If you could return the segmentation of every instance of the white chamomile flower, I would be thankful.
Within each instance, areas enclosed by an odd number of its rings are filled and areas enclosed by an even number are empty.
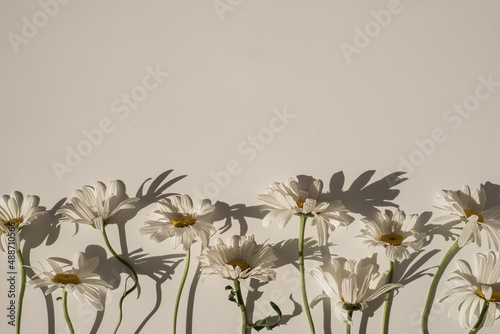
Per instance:
[[[477,264],[477,269],[475,275],[469,264],[463,260],[457,260],[459,270],[455,271],[449,280],[459,285],[451,289],[444,294],[441,301],[451,296],[458,297],[449,310],[448,315],[450,317],[453,310],[458,306],[459,316],[459,322],[462,328],[467,329],[471,328],[479,318],[486,301],[488,301],[489,305],[484,322],[484,326],[491,327],[496,319],[500,317],[500,260],[495,253],[490,252],[486,255],[482,254],[476,254]]]
[[[191,199],[188,195],[178,195],[169,198],[160,200],[158,204],[159,209],[153,213],[157,219],[146,221],[143,227],[138,230],[142,234],[149,235],[152,240],[156,242],[161,242],[169,238],[173,238],[173,248],[177,248],[182,243],[183,249],[187,251],[191,246],[195,237],[200,237],[204,247],[208,245],[210,236],[216,232],[215,228],[212,224],[212,222],[206,221],[207,217],[216,207],[211,204],[210,200],[203,200],[194,205]]]
[[[250,290],[254,290],[244,280],[248,278],[255,278],[262,282],[267,282],[276,278],[276,272],[272,269],[277,258],[274,253],[273,248],[269,245],[258,245],[255,241],[253,235],[240,237],[237,234],[229,239],[226,245],[219,237],[214,246],[206,247],[198,258],[205,277],[211,275],[218,275],[223,278],[231,280],[237,280]]]
[[[2,224],[0,224],[0,250],[5,253],[8,245],[6,232],[13,232],[15,235],[15,242],[16,250],[20,248],[19,232],[23,227],[30,224],[34,220],[47,212],[41,207],[39,207],[39,196],[27,195],[25,199],[21,193],[16,191],[9,195],[3,195],[0,204],[0,220]]]
[[[125,209],[134,209],[134,203],[140,199],[136,198],[125,198],[126,196],[122,191],[117,180],[110,181],[109,188],[102,182],[95,182],[94,186],[87,185],[75,191],[70,203],[66,204],[56,212],[62,214],[63,220],[75,223],[90,225],[102,231],[103,227],[107,225],[112,217],[119,211]]]
[[[476,189],[472,194],[469,187],[466,184],[461,191],[441,190],[439,198],[443,206],[437,208],[447,211],[447,215],[438,218],[438,220],[444,220],[461,221],[465,223],[462,231],[459,237],[458,244],[460,248],[471,243],[475,243],[481,247],[481,232],[484,231],[488,239],[489,246],[494,245],[496,250],[500,250],[500,205],[498,205],[486,210],[484,209],[486,202],[486,194],[484,189]]]
[[[358,236],[364,239],[363,243],[368,245],[369,257],[378,249],[385,249],[386,257],[391,261],[396,261],[400,262],[409,258],[411,253],[419,250],[422,246],[425,238],[425,234],[417,232],[414,228],[418,217],[417,215],[411,215],[407,217],[404,212],[397,209],[391,217],[386,214],[378,213],[373,220],[365,219],[361,219],[365,224],[365,228],[361,230],[362,235]]]
[[[341,258],[335,258],[328,263],[312,270],[311,274],[317,281],[325,293],[320,295],[311,302],[311,306],[315,305],[319,300],[328,297],[335,303],[334,312],[337,318],[347,324],[352,325],[352,319],[349,314],[353,311],[366,309],[368,306],[368,302],[375,299],[379,296],[394,288],[402,287],[402,285],[393,283],[389,284],[385,284],[388,271],[381,273],[376,272],[376,266],[362,260],[358,262]]]
[[[348,210],[343,205],[339,199],[332,202],[318,202],[323,186],[321,180],[311,179],[309,181],[301,180],[301,183],[295,178],[291,178],[285,183],[274,182],[268,189],[268,194],[262,194],[257,197],[270,207],[262,210],[269,211],[263,220],[263,224],[266,228],[275,220],[280,228],[284,228],[293,215],[311,217],[310,226],[317,226],[318,234],[318,241],[319,245],[325,245],[328,238],[328,229],[334,230],[341,225],[346,226],[350,223],[347,214]]]
[[[85,302],[91,305],[98,310],[103,310],[103,306],[101,298],[101,292],[105,292],[112,287],[104,281],[100,279],[99,275],[93,272],[97,267],[99,262],[99,258],[95,257],[85,261],[83,253],[79,252],[76,255],[70,269],[64,270],[57,262],[50,258],[46,260],[51,268],[48,272],[43,268],[40,273],[34,276],[27,284],[32,285],[36,288],[48,287],[44,294],[47,295],[59,288],[63,288],[65,292],[73,294],[81,303]]]

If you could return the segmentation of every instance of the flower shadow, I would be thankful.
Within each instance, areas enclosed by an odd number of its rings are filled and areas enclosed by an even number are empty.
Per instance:
[[[345,185],[345,176],[342,170],[332,175],[329,184],[329,192],[322,195],[322,199],[331,201],[340,199],[344,205],[350,212],[360,214],[368,218],[373,218],[379,211],[376,207],[398,207],[398,205],[392,202],[399,194],[400,190],[392,188],[407,180],[407,178],[402,177],[406,172],[393,172],[376,181],[369,183],[376,171],[374,170],[369,170],[362,173],[350,186],[347,190],[343,190]]]

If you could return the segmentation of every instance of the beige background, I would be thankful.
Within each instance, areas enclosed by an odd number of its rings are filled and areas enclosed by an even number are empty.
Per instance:
[[[0,186],[2,194],[16,190],[41,196],[41,204],[50,209],[74,190],[95,181],[124,180],[130,196],[134,196],[143,182],[174,168],[164,182],[186,174],[165,191],[208,197],[231,206],[242,204],[252,207],[261,204],[255,199],[272,181],[283,181],[292,175],[307,174],[323,180],[328,191],[330,178],[356,213],[350,228],[330,234],[331,246],[321,252],[356,259],[366,257],[366,249],[355,236],[360,232],[362,213],[373,212],[373,204],[383,204],[379,209],[393,209],[396,203],[405,211],[435,217],[436,194],[439,189],[457,189],[468,183],[473,189],[486,182],[498,184],[500,82],[499,3],[495,1],[318,1],[113,1],[44,0],[16,2],[0,1],[0,88],[2,175]],[[174,298],[182,272],[182,250],[172,250],[169,242],[157,246],[136,232],[155,205],[146,207],[120,228],[128,252],[142,248],[141,276],[142,292],[139,300],[127,299],[122,333],[156,333],[170,328]],[[235,333],[239,327],[239,310],[226,300],[225,283],[214,277],[191,286],[197,264],[193,262],[179,316],[179,333]],[[75,252],[85,251],[105,258],[104,245],[97,232],[84,226],[77,233],[71,224],[48,230],[26,229],[27,235],[37,235],[29,260],[33,265],[49,256],[71,258]],[[391,334],[416,334],[430,276],[423,276],[410,283],[395,298],[391,321]],[[259,288],[263,295],[256,303],[256,314],[272,297],[287,316],[293,313],[294,305],[289,296],[301,304],[297,270],[289,263],[278,268],[278,281]],[[39,290],[27,288],[23,326],[25,333],[66,332],[59,304],[54,298],[55,319],[48,321],[46,301]],[[296,222],[279,231],[276,225],[264,230],[259,218],[245,217],[248,230],[261,242],[275,243],[298,236]],[[449,321],[446,315],[449,304],[435,306],[430,332],[466,332],[459,328],[456,312]],[[452,242],[437,234],[421,255],[426,259],[419,270],[436,266]],[[80,333],[88,333],[94,325],[95,312],[70,298],[70,313]],[[123,289],[123,284],[109,294],[99,333],[110,333],[117,318],[116,302]],[[321,304],[312,310],[319,334],[331,326],[335,333],[344,331],[342,324]],[[409,179],[392,188],[401,192],[397,195],[382,191],[385,180],[363,192],[356,190],[401,169]],[[379,333],[382,309],[371,308],[375,313],[360,325],[361,315],[356,314],[354,332]],[[307,333],[305,313],[290,318],[276,333]],[[222,238],[245,231],[245,225],[234,219]],[[478,248],[472,245],[457,256],[472,261]],[[309,279],[308,288],[311,299],[322,291]],[[111,241],[119,249],[118,228],[110,227]],[[293,247],[281,256],[290,260],[295,258]],[[307,261],[308,270],[322,263],[318,259]],[[11,331],[2,315],[2,334]],[[237,214],[255,214],[256,208],[241,210]],[[382,270],[387,268],[383,255],[378,257]],[[305,234],[316,239],[316,232],[310,227]],[[119,268],[111,259],[104,269]],[[500,324],[481,333],[499,332]],[[6,293],[0,292],[2,304],[7,303]],[[5,291],[5,280],[1,278],[0,291]],[[222,230],[223,220],[214,223]],[[192,254],[200,253],[196,243]],[[455,268],[453,263],[445,276]]]

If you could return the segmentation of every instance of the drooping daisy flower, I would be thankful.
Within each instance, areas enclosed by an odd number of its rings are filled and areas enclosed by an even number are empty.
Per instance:
[[[211,222],[206,221],[207,216],[216,208],[211,204],[210,200],[204,200],[199,202],[194,206],[191,198],[187,195],[178,195],[170,198],[160,200],[158,203],[159,210],[155,211],[156,219],[145,222],[145,226],[139,229],[140,234],[149,235],[152,240],[156,242],[161,242],[169,238],[173,238],[173,248],[177,248],[182,242],[184,250],[189,250],[195,237],[199,236],[204,246],[208,246],[209,237],[217,231]]]
[[[466,184],[461,191],[441,190],[439,198],[443,206],[437,208],[447,211],[447,215],[438,218],[438,220],[444,220],[461,221],[465,223],[462,231],[460,235],[458,245],[461,247],[474,242],[481,246],[481,232],[484,231],[487,237],[489,246],[494,245],[498,251],[500,248],[500,204],[487,210],[484,209],[486,202],[486,194],[484,189],[476,189],[472,194],[469,187]]]
[[[125,209],[134,209],[134,203],[140,199],[134,197],[132,198],[126,198],[126,194],[122,190],[117,180],[110,181],[109,188],[102,182],[95,182],[94,186],[87,185],[75,191],[69,203],[60,208],[57,212],[63,215],[63,220],[75,223],[90,225],[102,231],[103,227],[108,224],[110,219],[119,211]]]
[[[400,262],[409,258],[411,253],[417,251],[421,248],[426,234],[417,232],[414,228],[418,215],[411,215],[407,217],[404,212],[397,209],[391,217],[385,214],[379,212],[373,220],[365,219],[361,219],[365,224],[365,228],[362,229],[360,237],[364,239],[363,243],[368,245],[369,257],[378,249],[385,249],[386,257],[391,261],[396,261]]]
[[[274,253],[273,248],[269,245],[257,245],[253,235],[240,237],[236,235],[229,239],[226,245],[219,237],[215,245],[206,247],[199,258],[200,263],[205,276],[214,275],[218,275],[223,278],[231,280],[238,280],[250,290],[254,290],[244,280],[248,278],[255,278],[262,282],[276,279],[276,272],[272,269],[277,258]]]
[[[25,226],[30,224],[34,220],[47,212],[41,207],[39,207],[39,196],[27,195],[25,199],[21,192],[16,191],[9,195],[3,195],[0,204],[0,219],[2,224],[0,224],[0,249],[2,252],[6,252],[8,242],[6,232],[10,229],[14,228],[16,250],[18,250],[20,246],[20,241],[18,237],[18,232]]]
[[[311,225],[317,227],[319,245],[325,245],[328,238],[328,229],[335,230],[339,225],[347,226],[349,222],[347,214],[348,210],[343,205],[339,199],[332,202],[318,202],[318,199],[321,194],[323,185],[321,180],[311,179],[309,181],[299,182],[296,178],[291,178],[285,183],[274,182],[268,189],[268,194],[262,194],[257,197],[270,207],[263,210],[269,211],[262,221],[265,227],[269,226],[275,220],[280,228],[285,227],[293,215],[303,216],[312,218]]]
[[[448,313],[449,318],[452,312],[457,306],[459,313],[459,324],[465,329],[471,328],[479,318],[486,302],[489,305],[485,315],[484,326],[491,327],[496,319],[500,317],[500,260],[495,253],[490,252],[486,255],[482,254],[476,254],[477,264],[477,269],[475,275],[470,266],[466,261],[458,260],[459,270],[455,271],[449,280],[458,283],[457,287],[451,289],[444,294],[441,301],[451,296],[455,296],[458,298],[451,307]]]
[[[331,262],[316,268],[311,271],[312,275],[323,289],[324,293],[318,296],[312,301],[311,305],[313,305],[323,298],[327,297],[331,298],[335,305],[334,311],[337,318],[347,324],[352,325],[351,311],[363,310],[368,307],[368,302],[375,299],[379,296],[388,291],[395,288],[402,287],[402,284],[385,284],[388,271],[381,273],[376,272],[375,264],[365,263],[364,259],[358,262],[341,258],[331,259]]]
[[[114,332],[116,333],[121,324],[122,318],[122,306],[124,298],[136,289],[139,283],[139,279],[136,271],[134,267],[117,254],[111,245],[107,236],[106,227],[109,223],[111,218],[121,210],[135,208],[134,203],[138,201],[138,198],[127,198],[123,187],[121,187],[119,181],[110,181],[109,188],[103,182],[95,182],[94,186],[86,186],[74,192],[74,197],[71,198],[70,202],[57,211],[63,216],[62,220],[75,223],[89,225],[99,230],[102,234],[107,247],[114,257],[129,269],[134,279],[134,285],[125,292],[120,299],[119,304],[119,320]]]
[[[81,303],[86,302],[98,310],[103,310],[103,306],[101,298],[100,292],[105,292],[112,287],[104,281],[100,279],[99,275],[93,272],[98,267],[99,259],[97,256],[86,261],[82,252],[78,252],[75,256],[74,260],[70,269],[64,270],[57,262],[50,258],[46,260],[51,268],[48,272],[43,268],[38,275],[34,276],[27,284],[36,287],[48,287],[44,294],[47,295],[59,288],[63,289],[67,292],[73,294]]]

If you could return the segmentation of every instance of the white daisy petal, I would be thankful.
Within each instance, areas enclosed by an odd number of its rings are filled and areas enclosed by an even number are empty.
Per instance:
[[[96,268],[99,261],[97,257],[93,258],[88,261],[85,261],[83,253],[77,253],[71,267],[71,270],[65,271],[62,268],[57,262],[51,259],[46,260],[54,270],[48,272],[44,269],[37,275],[32,278],[27,284],[36,287],[46,287],[45,296],[60,288],[64,288],[66,292],[75,296],[78,300],[89,304],[98,310],[102,310],[103,308],[98,291],[105,291],[112,287],[98,277],[100,276],[90,271]]]
[[[149,235],[152,240],[156,242],[161,242],[172,237],[173,248],[177,248],[182,243],[184,250],[188,250],[191,246],[195,238],[199,237],[202,242],[203,246],[207,246],[210,238],[216,231],[212,221],[207,221],[215,207],[209,200],[204,200],[194,205],[191,199],[188,195],[177,195],[159,201],[157,212],[155,210],[156,220],[150,220],[145,222],[143,227],[139,228],[139,233]]]
[[[461,326],[465,329],[470,329],[477,322],[486,300],[488,300],[490,304],[484,325],[486,327],[491,327],[494,321],[497,317],[497,311],[500,307],[500,291],[495,290],[500,284],[500,257],[497,257],[497,253],[490,252],[487,256],[482,254],[476,254],[477,262],[476,274],[474,275],[470,266],[465,260],[458,260],[459,270],[453,273],[449,280],[458,284],[458,286],[447,291],[442,297],[441,301],[453,295],[456,299],[449,311],[449,317],[454,309],[458,308],[459,317],[458,319]]]
[[[300,178],[300,183],[297,178],[291,178],[286,182],[282,183],[274,182],[268,189],[268,194],[261,194],[256,197],[265,203],[267,207],[262,210],[268,212],[263,220],[263,226],[268,227],[272,222],[276,222],[280,228],[285,227],[293,215],[310,217],[314,217],[314,221],[310,224],[317,227],[320,241],[320,246],[326,244],[328,237],[328,227],[333,230],[340,225],[347,226],[350,222],[347,209],[342,204],[339,199],[333,202],[318,202],[322,189],[322,181],[311,178]]]
[[[119,182],[115,180],[110,182],[109,188],[102,182],[95,182],[94,186],[87,185],[75,191],[73,196],[68,203],[61,207],[57,212],[62,215],[62,220],[75,223],[91,225],[101,230],[105,225],[109,223],[110,219],[121,210],[135,208],[134,204],[140,199],[136,198],[127,198],[124,187],[119,186]]]
[[[410,215],[408,218],[403,211],[396,210],[392,216],[380,213],[370,220],[366,218],[361,220],[365,223],[365,227],[361,232],[360,238],[364,239],[363,243],[368,245],[369,253],[373,253],[374,250],[384,250],[388,260],[400,262],[410,257],[411,253],[418,251],[422,246],[425,239],[425,234],[419,232],[413,228],[418,217],[417,215]]]
[[[368,259],[362,260],[358,262],[354,261],[349,261],[343,258],[333,258],[328,263],[313,269],[311,273],[321,287],[326,295],[331,298],[335,305],[334,312],[338,319],[346,323],[352,323],[352,319],[348,318],[346,308],[357,309],[361,310],[368,307],[368,302],[376,298],[382,294],[392,289],[402,287],[402,284],[384,284],[387,273],[386,271],[381,275],[375,271],[375,266],[367,262]],[[323,297],[323,294],[317,297]]]
[[[217,275],[223,278],[231,280],[237,279],[244,284],[247,288],[251,289],[244,280],[248,278],[255,278],[262,282],[273,280],[276,278],[276,272],[272,269],[277,259],[274,253],[273,248],[269,245],[257,245],[253,235],[243,237],[236,235],[229,239],[227,243],[223,243],[219,238],[214,246],[205,247],[198,258],[203,272],[203,277],[211,275]]]
[[[488,244],[494,246],[497,251],[500,247],[500,205],[484,210],[487,199],[485,189],[475,189],[471,196],[470,188],[465,185],[461,191],[444,190],[440,191],[438,200],[442,203],[442,206],[437,208],[447,212],[444,216],[436,218],[438,220],[463,221],[465,224],[459,238],[459,246],[462,247],[471,243],[475,243],[480,247],[482,242],[481,234],[484,229],[487,237]]]

